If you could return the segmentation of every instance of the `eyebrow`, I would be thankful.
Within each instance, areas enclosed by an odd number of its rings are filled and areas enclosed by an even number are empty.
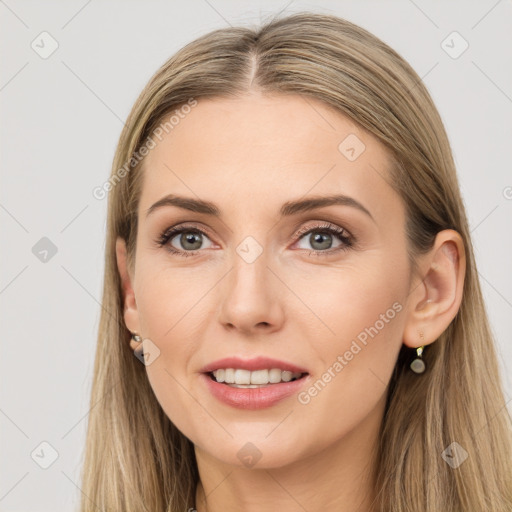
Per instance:
[[[349,196],[337,194],[328,196],[315,196],[304,199],[286,202],[281,206],[280,213],[280,217],[291,216],[300,213],[334,205],[349,206],[357,209],[369,216],[375,223],[375,221],[373,217],[367,208],[363,206],[360,202]],[[146,218],[156,210],[166,206],[173,206],[193,212],[219,217],[221,216],[221,211],[214,203],[198,199],[190,198],[169,194],[156,202],[146,211]]]

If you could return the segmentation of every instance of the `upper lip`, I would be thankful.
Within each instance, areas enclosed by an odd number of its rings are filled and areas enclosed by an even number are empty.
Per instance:
[[[208,373],[220,369],[232,368],[237,369],[243,369],[251,371],[276,368],[295,373],[308,373],[307,370],[291,363],[267,357],[261,356],[256,358],[246,359],[242,359],[238,357],[229,357],[217,360],[205,366],[201,369],[201,372]]]

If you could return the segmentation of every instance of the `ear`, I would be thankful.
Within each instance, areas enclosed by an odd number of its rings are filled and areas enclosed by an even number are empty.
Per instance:
[[[140,334],[139,323],[139,318],[135,296],[132,284],[133,280],[128,264],[127,257],[126,244],[125,240],[120,237],[116,238],[116,254],[118,270],[120,275],[123,295],[123,315],[126,327],[131,332]],[[130,347],[134,350],[141,344],[130,340]]]
[[[460,234],[453,230],[443,230],[437,234],[434,245],[427,254],[420,256],[418,267],[423,278],[411,281],[411,290],[408,301],[408,316],[403,336],[403,342],[407,347],[415,348],[432,343],[445,331],[459,310],[462,298],[466,265],[464,244]]]

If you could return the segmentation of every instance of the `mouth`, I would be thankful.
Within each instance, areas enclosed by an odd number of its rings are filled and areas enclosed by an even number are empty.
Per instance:
[[[282,401],[290,398],[307,386],[312,377],[306,370],[291,363],[262,357],[257,359],[243,360],[239,358],[227,358],[213,363],[202,369],[201,375],[207,391],[219,401],[231,407],[248,410],[255,410],[272,407]]]
[[[306,372],[294,372],[287,370],[283,370],[276,368],[267,369],[252,371],[236,368],[219,368],[219,369],[205,373],[214,382],[234,388],[239,388],[246,389],[267,387],[299,380],[304,378],[309,374]]]

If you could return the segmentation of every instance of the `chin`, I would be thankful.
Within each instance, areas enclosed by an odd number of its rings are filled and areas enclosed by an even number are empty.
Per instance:
[[[297,448],[301,442],[299,435],[295,436],[288,431],[279,433],[271,431],[276,427],[276,423],[267,425],[262,429],[261,424],[244,429],[240,424],[237,425],[236,434],[228,439],[223,434],[222,439],[209,438],[203,443],[199,442],[198,445],[212,457],[226,464],[247,469],[268,469],[284,467],[295,462],[300,458],[302,451]]]

